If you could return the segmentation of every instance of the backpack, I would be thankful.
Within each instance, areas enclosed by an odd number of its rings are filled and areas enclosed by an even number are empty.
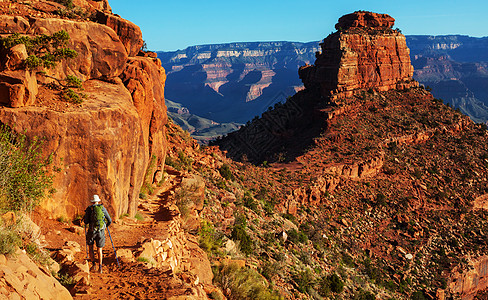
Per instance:
[[[102,231],[104,230],[106,226],[105,221],[105,216],[103,210],[103,206],[101,205],[93,205],[92,207],[90,224],[90,228],[94,231]]]

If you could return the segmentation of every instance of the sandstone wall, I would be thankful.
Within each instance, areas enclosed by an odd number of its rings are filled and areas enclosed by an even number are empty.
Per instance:
[[[53,217],[63,216],[72,217],[83,212],[93,194],[99,194],[115,219],[122,213],[135,214],[140,188],[151,159],[156,162],[155,171],[163,168],[166,150],[165,127],[167,120],[164,98],[165,72],[158,59],[139,51],[143,43],[140,29],[133,23],[111,14],[107,1],[79,1],[75,4],[97,13],[97,23],[79,19],[69,20],[59,18],[49,13],[52,8],[39,2],[32,4],[49,17],[14,16],[0,15],[0,34],[18,33],[33,36],[66,30],[70,36],[68,46],[77,51],[78,57],[60,62],[54,69],[44,70],[48,76],[40,72],[23,70],[19,62],[26,57],[25,48],[0,54],[0,123],[8,124],[20,132],[26,130],[28,137],[46,137],[45,146],[46,153],[53,152],[55,166],[62,170],[56,174],[54,186],[57,192],[41,204],[40,210]],[[47,89],[40,90],[41,85],[58,81],[52,78],[65,79],[67,75],[73,75],[83,80],[83,93],[89,97],[80,105],[63,104],[43,105],[52,102],[56,92],[46,93]]]

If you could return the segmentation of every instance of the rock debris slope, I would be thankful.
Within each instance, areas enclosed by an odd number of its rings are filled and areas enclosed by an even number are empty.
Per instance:
[[[263,203],[274,203],[274,207],[297,225],[298,236],[289,227],[284,230],[293,240],[273,243],[261,230],[252,229],[247,232],[255,237],[254,254],[269,257],[269,267],[284,261],[299,269],[284,268],[275,273],[265,273],[285,291],[297,291],[288,284],[311,297],[316,293],[348,299],[446,299],[484,299],[486,284],[485,270],[488,245],[484,237],[487,226],[486,210],[487,176],[487,132],[484,126],[475,124],[459,112],[445,105],[411,79],[412,69],[403,36],[393,26],[392,17],[366,12],[358,12],[340,19],[336,32],[325,39],[315,65],[302,67],[299,72],[306,88],[281,105],[277,105],[239,130],[215,142],[232,158],[268,168],[236,167],[236,173]],[[256,227],[266,228],[278,235],[284,227],[263,218],[254,219],[260,210],[248,204],[250,210],[242,209]],[[344,290],[332,292],[325,287],[329,279],[307,272],[321,268],[329,277],[338,274],[344,284]],[[278,256],[279,249],[287,249],[285,258]],[[307,237],[300,240],[300,232]],[[323,280],[313,285],[314,279]]]

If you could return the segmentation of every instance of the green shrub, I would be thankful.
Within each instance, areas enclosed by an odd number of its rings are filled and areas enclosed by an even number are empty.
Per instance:
[[[86,95],[81,93],[78,93],[73,90],[70,87],[63,92],[62,97],[64,101],[75,104],[81,104],[86,97]]]
[[[1,228],[0,226],[0,254],[10,254],[14,253],[15,249],[21,245],[22,240],[20,236],[15,232],[7,228]]]
[[[296,244],[300,243],[304,243],[308,241],[308,236],[307,238],[306,234],[301,231],[297,231],[297,230],[293,228],[287,231],[288,239],[289,240],[294,243]]]
[[[50,260],[50,256],[49,255],[46,251],[42,249],[36,244],[32,242],[31,243],[24,245],[23,248],[30,257],[35,261],[42,265],[46,265],[48,264]]]
[[[411,297],[412,300],[425,300],[427,299],[424,293],[425,292],[419,291],[417,291],[413,293]]]
[[[70,87],[77,88],[81,88],[82,86],[82,80],[75,76],[69,75],[68,74],[66,78],[67,86]]]
[[[257,203],[250,192],[248,191],[246,191],[242,199],[244,206],[249,208],[254,211],[256,211],[258,207]]]
[[[58,62],[64,59],[73,58],[78,55],[76,51],[66,47],[67,43],[70,38],[68,32],[62,30],[50,35],[46,35],[44,34],[33,37],[21,36],[18,32],[0,39],[0,48],[7,49],[19,44],[23,44],[25,45],[28,56],[25,62],[26,69],[34,69],[38,67],[52,68],[55,67]]]
[[[240,268],[235,264],[228,265],[223,265],[218,268],[214,269],[214,282],[221,287],[224,292],[226,297],[231,300],[252,300],[275,300],[282,299],[277,292],[273,291],[268,285],[265,279],[256,271],[246,267]]]
[[[175,194],[176,205],[178,208],[180,212],[181,216],[184,220],[188,218],[190,214],[191,210],[191,206],[192,200],[190,196],[190,193],[189,189],[185,188],[179,188]]]
[[[149,259],[145,257],[139,256],[141,257],[139,257],[135,260],[139,262],[150,263],[150,259]]]
[[[247,220],[244,215],[238,215],[237,214],[235,223],[231,233],[231,238],[236,241],[239,241],[240,248],[242,252],[248,255],[252,253],[254,249],[254,243],[252,239],[248,233],[246,232],[247,224]]]
[[[234,180],[234,176],[230,169],[230,166],[227,164],[223,164],[219,169],[219,171],[222,177],[227,180]]]
[[[219,254],[219,251],[218,251],[222,244],[222,238],[217,233],[213,225],[209,222],[203,221],[200,228],[199,233],[199,244],[201,248],[205,251],[210,254]]]
[[[293,280],[296,284],[299,291],[303,293],[306,293],[310,287],[312,287],[315,279],[312,272],[308,267],[306,270],[300,271],[296,273],[292,276]]]
[[[241,226],[234,226],[231,235],[232,239],[236,240],[240,242],[240,248],[242,252],[248,255],[249,255],[253,252],[254,248],[254,244],[252,239],[247,233],[245,228]]]
[[[183,168],[189,170],[187,171],[191,171],[192,167],[193,159],[187,157],[183,151],[179,151],[178,153],[178,157],[181,164]]]
[[[75,8],[74,7],[74,5],[72,0],[56,0],[54,1],[63,5],[69,9]]]
[[[135,219],[139,221],[143,221],[144,220],[144,216],[139,212],[136,212],[136,214],[134,216]]]
[[[340,277],[337,274],[333,273],[333,274],[323,277],[320,282],[319,289],[320,294],[324,296],[329,296],[331,292],[334,293],[340,293],[343,291],[344,287],[344,283]]]
[[[29,211],[33,210],[40,200],[47,195],[46,191],[53,192],[52,186],[53,178],[48,169],[52,162],[52,156],[43,157],[41,149],[42,142],[35,138],[28,142],[25,135],[14,133],[11,129],[6,126],[0,126],[0,211]]]
[[[59,274],[57,280],[65,287],[69,289],[70,288],[75,284],[74,278],[70,276],[71,275],[64,273],[66,274]]]
[[[354,300],[375,300],[376,298],[376,296],[372,293],[368,291],[365,291],[361,290],[357,293],[356,293],[353,299]]]

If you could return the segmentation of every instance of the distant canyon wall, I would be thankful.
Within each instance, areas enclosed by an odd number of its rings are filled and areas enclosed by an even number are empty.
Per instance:
[[[316,59],[316,52],[323,52],[318,41],[307,43],[275,42],[257,43],[239,43],[193,46],[186,49],[173,52],[157,52],[168,74],[167,97],[173,101],[180,103],[189,109],[191,113],[221,122],[238,122],[243,123],[264,112],[270,106],[303,88],[298,76],[298,68],[307,64],[313,64]],[[418,35],[412,36],[406,35],[406,43],[410,51],[410,60],[414,68],[413,77],[422,84],[430,86],[433,90],[433,95],[457,107],[476,122],[488,122],[488,95],[484,86],[488,86],[488,38],[477,38],[457,35],[439,36]],[[182,89],[183,81],[187,89]],[[403,61],[408,58],[402,55]]]
[[[158,52],[158,56],[162,61],[168,75],[166,97],[187,107],[191,113],[219,122],[233,122],[244,123],[276,103],[284,100],[302,88],[302,84],[297,75],[297,71],[300,66],[309,63],[319,49],[318,43],[270,42],[256,42],[254,43],[237,43],[217,45],[194,46],[186,49],[174,52]]]

